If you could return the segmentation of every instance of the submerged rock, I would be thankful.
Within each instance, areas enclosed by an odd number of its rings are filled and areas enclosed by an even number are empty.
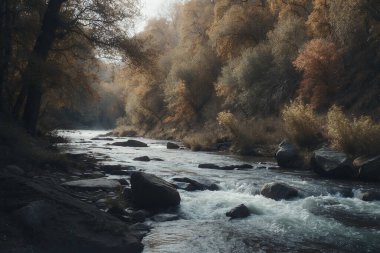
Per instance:
[[[114,141],[114,139],[112,138],[108,138],[94,137],[96,138],[92,138],[91,140],[104,141]]]
[[[294,188],[283,183],[268,183],[263,186],[260,193],[264,196],[275,200],[280,200],[284,199],[287,200],[298,196],[298,190]]]
[[[354,160],[353,164],[354,164],[355,168],[357,168],[359,173],[359,178],[362,179],[370,181],[380,181],[380,154],[379,156],[371,157],[360,157]]]
[[[141,172],[136,172],[132,174],[130,182],[131,182],[131,191],[134,204],[139,207],[144,208],[149,210],[154,209],[166,208],[175,206],[179,206],[181,200],[180,196],[178,192],[171,184],[160,178],[154,175]]]
[[[141,156],[143,157],[139,157],[132,159],[135,161],[139,161],[148,162],[152,160],[147,156]]]
[[[299,152],[296,146],[286,140],[285,140],[279,144],[279,149],[276,153],[276,159],[279,166],[283,168],[297,168],[301,167],[302,161],[301,156],[300,158]]]
[[[97,190],[101,189],[106,190],[112,190],[120,187],[121,185],[117,180],[113,180],[101,178],[97,178],[99,179],[91,179],[72,181],[63,183],[62,186],[63,186],[84,190]]]
[[[314,152],[311,159],[310,163],[311,169],[321,176],[332,178],[352,178],[358,175],[351,161],[344,153],[337,152],[328,148],[323,148]]]
[[[126,147],[147,147],[149,146],[145,143],[135,140],[129,140],[125,142],[116,142],[111,145],[117,146]]]
[[[159,214],[152,217],[153,222],[154,221],[159,222],[165,222],[177,220],[179,219],[179,216],[175,214]]]
[[[252,169],[253,167],[253,166],[249,164],[235,165],[219,166],[215,164],[208,163],[206,164],[199,164],[198,168],[212,169],[221,170],[235,170],[235,169],[239,170],[248,169]]]
[[[172,178],[173,183],[177,188],[182,189],[188,191],[199,191],[210,190],[212,191],[219,190],[219,188],[215,183],[211,183],[205,184],[207,183],[201,183],[195,180],[185,177],[181,178]]]
[[[240,205],[232,209],[226,213],[226,216],[232,218],[230,219],[244,218],[248,217],[250,214],[250,210],[243,204]]]
[[[121,175],[119,176],[126,175],[130,175],[137,169],[133,166],[129,166],[115,165],[103,165],[99,168],[107,174],[114,175]]]
[[[167,149],[179,149],[180,148],[179,145],[176,144],[171,142],[168,142],[167,145]]]

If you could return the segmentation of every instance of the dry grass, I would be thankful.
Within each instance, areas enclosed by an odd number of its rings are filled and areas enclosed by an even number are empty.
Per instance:
[[[232,113],[228,112],[222,112],[218,114],[217,119],[220,125],[228,129],[231,134],[234,141],[234,149],[243,154],[248,153],[254,148],[261,145],[270,145],[279,143],[283,137],[283,128],[282,124],[279,119],[273,118],[254,118],[247,120],[238,120]]]
[[[311,106],[303,104],[301,101],[297,100],[286,106],[282,112],[282,118],[284,122],[286,134],[289,139],[300,147],[309,149],[314,147],[319,144],[322,140],[322,133],[323,119],[317,115]]]
[[[194,151],[208,151],[217,149],[215,144],[220,140],[223,139],[225,135],[223,135],[223,133],[219,131],[205,131],[203,132],[199,132],[190,134],[184,137],[183,140],[184,145]]]
[[[380,154],[380,124],[373,121],[370,117],[362,116],[358,118],[353,118],[351,119],[346,116],[339,107],[333,106],[329,111],[327,117],[327,134],[333,147],[348,154],[353,156],[368,155],[376,155]]]

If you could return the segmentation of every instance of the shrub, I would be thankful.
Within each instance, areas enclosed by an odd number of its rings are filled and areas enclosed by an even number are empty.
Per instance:
[[[297,145],[302,148],[310,148],[314,147],[321,142],[322,134],[322,120],[316,114],[311,105],[307,105],[303,104],[300,100],[296,100],[289,105],[285,107],[282,113],[282,118],[284,122],[285,126],[285,130],[288,138]]]
[[[260,145],[272,144],[276,144],[281,140],[282,132],[282,124],[279,123],[278,120],[271,118],[262,118],[258,119],[254,118],[246,120],[239,120],[230,112],[219,112],[217,119],[220,125],[228,129],[232,135],[232,138],[234,142],[234,148],[238,153],[245,154],[249,154],[256,147]]]
[[[364,116],[357,118],[349,119],[338,106],[334,106],[330,108],[327,117],[327,133],[333,147],[348,154],[353,156],[366,155],[375,155],[380,154],[380,124],[373,121],[370,117]]]

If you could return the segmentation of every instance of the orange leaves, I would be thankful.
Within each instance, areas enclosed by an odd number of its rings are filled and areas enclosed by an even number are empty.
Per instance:
[[[307,44],[304,50],[293,63],[297,70],[303,71],[303,78],[299,90],[299,95],[302,99],[309,100],[314,107],[325,106],[329,103],[329,97],[331,97],[340,85],[339,74],[341,74],[342,68],[342,62],[341,57],[334,43],[328,41],[323,39],[314,39]]]

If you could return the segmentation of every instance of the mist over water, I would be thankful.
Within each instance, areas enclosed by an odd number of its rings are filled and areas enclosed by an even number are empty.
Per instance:
[[[70,153],[92,153],[95,157],[107,159],[102,163],[130,165],[168,180],[172,177],[187,177],[201,181],[206,180],[217,183],[221,187],[221,191],[206,191],[188,192],[180,190],[182,200],[179,209],[172,211],[180,216],[179,220],[166,222],[147,221],[154,228],[143,241],[146,253],[159,253],[180,252],[184,253],[219,252],[235,252],[239,253],[252,252],[380,252],[380,202],[364,202],[358,198],[362,191],[380,189],[378,184],[339,181],[321,179],[309,172],[290,172],[271,170],[264,168],[275,165],[274,161],[245,160],[237,156],[203,152],[192,152],[188,150],[166,150],[166,141],[138,138],[132,138],[148,143],[148,148],[119,147],[107,145],[113,141],[94,141],[90,139],[106,132],[102,131],[59,131],[60,134],[70,139],[70,143],[61,145],[61,149]],[[259,191],[264,184],[271,182],[282,182],[299,189],[302,196],[291,201],[276,201],[260,196]],[[226,171],[202,169],[197,168],[200,163],[214,163],[220,165],[242,164],[247,162],[253,165],[255,169],[244,171]],[[240,204],[245,204],[252,213],[248,218],[230,221],[225,215],[226,212]],[[137,162],[132,159],[144,155],[154,158],[160,158],[165,161]],[[130,138],[115,138],[115,141],[124,141]]]

